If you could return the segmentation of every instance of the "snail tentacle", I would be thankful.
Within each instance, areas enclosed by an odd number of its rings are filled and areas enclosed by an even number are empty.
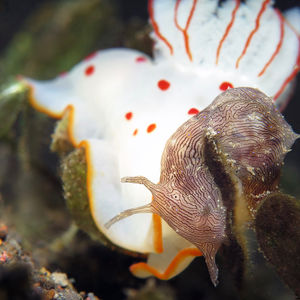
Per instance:
[[[150,191],[155,190],[156,186],[157,185],[153,183],[145,177],[141,176],[136,176],[134,177],[125,177],[121,178],[121,182],[124,183],[131,183],[142,184],[150,190]]]
[[[108,229],[114,224],[120,221],[121,220],[126,218],[132,215],[142,213],[154,213],[151,203],[146,204],[146,205],[130,209],[128,209],[120,213],[111,219],[104,225],[106,229]]]

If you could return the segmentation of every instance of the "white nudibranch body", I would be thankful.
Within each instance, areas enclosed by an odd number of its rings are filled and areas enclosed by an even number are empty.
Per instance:
[[[180,236],[156,215],[148,214],[134,215],[117,223],[109,229],[104,228],[105,223],[119,213],[127,209],[144,205],[151,202],[151,194],[139,185],[120,184],[120,177],[141,174],[155,182],[159,181],[161,156],[167,139],[183,122],[209,105],[216,96],[228,88],[246,86],[256,88],[273,97],[279,108],[284,106],[290,95],[291,81],[299,71],[299,23],[300,10],[294,9],[283,15],[271,5],[269,0],[253,0],[243,3],[238,0],[217,1],[199,0],[149,0],[149,13],[153,31],[154,46],[153,59],[140,52],[129,49],[111,49],[98,52],[79,63],[68,74],[49,81],[25,79],[32,89],[31,103],[38,109],[54,117],[62,117],[67,108],[72,116],[70,124],[71,140],[75,147],[85,146],[89,172],[88,187],[91,212],[98,229],[113,243],[126,249],[148,254],[148,262],[132,265],[131,270],[136,276],[143,277],[154,275],[163,279],[171,278],[183,270],[201,252],[192,244]]]

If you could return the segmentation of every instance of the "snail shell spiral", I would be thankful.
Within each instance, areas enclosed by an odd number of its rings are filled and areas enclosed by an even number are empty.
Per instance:
[[[107,227],[121,219],[136,213],[152,212],[159,215],[180,235],[189,241],[201,250],[205,258],[212,282],[217,285],[218,269],[215,262],[215,255],[231,228],[229,223],[239,219],[237,215],[234,220],[235,209],[242,201],[248,212],[250,217],[255,218],[255,214],[260,203],[266,195],[278,190],[280,171],[285,155],[298,137],[275,107],[272,100],[260,91],[252,88],[234,88],[226,91],[221,94],[204,110],[181,125],[167,142],[161,158],[161,174],[159,183],[155,184],[144,177],[125,177],[121,181],[143,184],[152,192],[153,198],[152,202],[144,207],[128,210],[120,214],[107,223]]]

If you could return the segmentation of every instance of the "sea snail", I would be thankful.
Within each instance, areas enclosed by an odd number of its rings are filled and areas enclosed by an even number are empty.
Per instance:
[[[193,259],[202,254],[194,245],[179,235],[156,214],[135,215],[116,224],[108,230],[104,224],[120,212],[130,208],[145,205],[151,201],[151,194],[139,185],[120,184],[120,177],[142,174],[158,183],[160,175],[160,160],[166,141],[175,130],[193,115],[206,108],[217,95],[228,88],[245,86],[258,88],[273,98],[276,106],[282,109],[286,104],[293,86],[292,81],[299,69],[299,9],[293,8],[283,14],[273,8],[271,0],[228,1],[208,0],[148,0],[150,22],[153,28],[151,36],[154,41],[153,58],[137,50],[123,48],[102,50],[94,53],[75,66],[68,72],[51,80],[43,81],[25,78],[26,84],[30,86],[30,103],[38,110],[55,118],[63,118],[67,132],[66,136],[74,148],[82,148],[87,162],[87,180],[83,181],[88,192],[88,199],[77,199],[86,203],[95,226],[112,244],[127,250],[147,255],[147,263],[136,263],[129,268],[135,276],[144,278],[153,275],[162,279],[172,278],[186,268]]]
[[[272,99],[256,89],[250,88],[235,88],[226,91],[219,95],[208,107],[181,125],[167,141],[161,159],[161,171],[159,183],[155,184],[143,176],[122,178],[122,182],[136,183],[145,185],[152,193],[152,202],[144,206],[127,210],[118,215],[106,224],[108,228],[116,222],[133,214],[140,213],[154,213],[160,216],[180,235],[196,246],[203,254],[213,283],[217,285],[218,271],[215,261],[217,251],[226,238],[226,216],[237,204],[232,201],[244,201],[250,217],[254,218],[257,207],[265,196],[277,190],[280,171],[285,155],[299,135],[295,134],[274,105]],[[230,199],[226,185],[233,185],[235,199]],[[238,222],[238,215],[234,221]]]

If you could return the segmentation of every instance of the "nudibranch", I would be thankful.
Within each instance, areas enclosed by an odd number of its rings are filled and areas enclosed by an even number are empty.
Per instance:
[[[107,227],[127,217],[137,213],[154,213],[160,216],[180,235],[197,247],[204,255],[212,281],[216,286],[218,274],[218,269],[215,262],[215,255],[226,236],[226,213],[229,223],[238,223],[241,203],[249,210],[249,217],[254,217],[258,206],[263,198],[278,189],[280,171],[285,155],[299,135],[295,134],[274,105],[273,100],[254,88],[233,88],[222,93],[206,108],[180,126],[167,142],[161,160],[161,173],[159,183],[155,184],[144,177],[124,177],[121,182],[131,182],[145,185],[152,192],[153,200],[149,204],[124,211],[107,223]],[[233,212],[233,220],[230,219]]]
[[[189,118],[203,110],[221,92],[234,87],[247,86],[260,89],[273,98],[277,106],[282,108],[289,98],[292,86],[291,82],[299,70],[300,59],[299,50],[299,10],[293,9],[282,15],[278,10],[273,8],[270,0],[252,0],[244,3],[238,0],[219,1],[215,0],[149,0],[148,5],[154,45],[153,58],[132,49],[113,49],[96,52],[85,59],[66,74],[49,81],[40,81],[24,78],[31,89],[30,103],[38,110],[56,118],[69,114],[68,130],[70,139],[74,147],[84,147],[87,160],[87,186],[90,208],[93,219],[99,230],[115,245],[132,251],[149,254],[147,263],[138,263],[129,268],[136,276],[143,277],[154,275],[163,279],[171,278],[183,270],[195,257],[203,254],[192,239],[180,235],[156,214],[138,214],[124,219],[108,229],[104,226],[110,219],[124,210],[147,205],[151,202],[152,194],[141,186],[121,184],[120,177],[142,174],[158,183],[160,179],[160,159],[166,142],[173,132]]]

